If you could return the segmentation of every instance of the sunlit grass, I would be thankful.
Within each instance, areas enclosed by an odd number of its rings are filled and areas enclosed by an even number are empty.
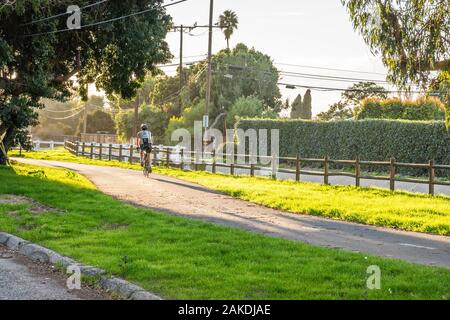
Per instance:
[[[292,241],[267,237],[239,230],[133,207],[122,203],[96,190],[88,180],[76,173],[66,170],[15,164],[13,168],[0,167],[0,194],[15,194],[27,196],[59,210],[59,212],[32,214],[24,204],[0,205],[0,230],[10,232],[53,249],[87,264],[94,265],[138,284],[166,298],[189,299],[430,299],[450,299],[450,269],[427,267],[399,261],[307,245]],[[367,269],[371,265],[378,265],[382,271],[382,290],[370,290],[366,289]]]

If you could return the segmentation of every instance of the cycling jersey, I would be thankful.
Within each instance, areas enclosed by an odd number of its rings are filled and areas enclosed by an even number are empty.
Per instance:
[[[142,131],[141,130],[138,134],[138,138],[140,139],[140,146],[141,150],[144,150],[151,151],[152,146],[151,143],[151,138],[152,136],[150,131],[146,130]]]

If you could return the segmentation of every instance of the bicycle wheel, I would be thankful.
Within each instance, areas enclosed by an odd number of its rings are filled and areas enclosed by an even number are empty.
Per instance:
[[[148,178],[150,173],[151,173],[152,169],[151,170],[151,166],[149,162],[149,155],[146,151],[145,157],[144,160],[145,158],[144,167],[144,176]]]

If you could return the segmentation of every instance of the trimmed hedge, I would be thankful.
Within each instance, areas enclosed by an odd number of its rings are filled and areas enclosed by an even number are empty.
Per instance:
[[[302,157],[313,158],[322,158],[326,155],[333,159],[354,159],[358,154],[362,160],[385,161],[393,157],[399,162],[416,163],[426,163],[433,158],[437,164],[450,164],[450,133],[446,128],[443,121],[425,122],[412,122],[393,120],[355,120],[324,122],[301,120],[277,120],[243,119],[236,125],[240,129],[280,129],[280,156],[295,156],[298,152]]]
[[[369,98],[362,101],[360,106],[355,113],[355,117],[357,120],[366,119],[392,119],[415,120],[445,120],[445,106],[438,98],[421,98],[413,101],[403,100],[398,98],[386,99]]]

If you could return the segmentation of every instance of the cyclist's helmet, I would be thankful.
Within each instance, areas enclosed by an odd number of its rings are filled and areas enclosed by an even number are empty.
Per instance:
[[[148,130],[148,126],[146,124],[142,124],[141,126],[141,130],[146,131],[144,130]]]

